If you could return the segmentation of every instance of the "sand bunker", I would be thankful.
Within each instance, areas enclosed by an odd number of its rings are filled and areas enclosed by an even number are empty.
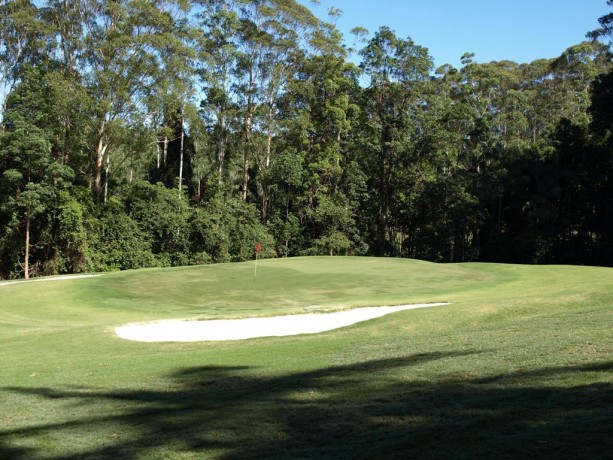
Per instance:
[[[0,287],[8,285],[25,283],[40,282],[62,281],[83,278],[87,278],[101,276],[100,274],[84,274],[82,275],[64,275],[53,277],[32,278],[27,280],[23,279],[12,281],[0,282]]]
[[[145,323],[124,325],[115,329],[116,334],[122,338],[135,341],[150,342],[178,342],[239,340],[262,337],[285,336],[303,334],[313,334],[340,328],[386,315],[392,313],[405,310],[445,305],[450,303],[430,303],[406,305],[357,308],[332,313],[320,314],[302,314],[272,317],[266,317],[226,320],[209,320],[205,321],[187,320],[168,320]]]

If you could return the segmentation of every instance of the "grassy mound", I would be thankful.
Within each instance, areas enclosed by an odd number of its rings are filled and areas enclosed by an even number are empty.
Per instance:
[[[131,271],[88,278],[0,285],[0,458],[199,458],[426,457],[430,458],[521,457],[592,458],[609,455],[613,447],[610,437],[613,371],[613,269],[589,267],[470,264],[440,265],[411,260],[318,257],[260,261],[255,284],[252,263]],[[448,306],[402,312],[323,334],[217,343],[139,343],[117,339],[112,330],[125,322],[172,318],[226,318],[300,313],[353,307],[441,301],[454,302]]]

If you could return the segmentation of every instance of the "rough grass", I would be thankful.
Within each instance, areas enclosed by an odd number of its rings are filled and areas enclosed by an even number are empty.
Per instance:
[[[253,283],[253,263],[111,273],[95,278],[0,285],[0,458],[414,458],[606,458],[613,450],[610,434],[613,424],[613,269],[588,267],[475,264],[440,265],[408,260],[361,258],[300,258],[259,261],[257,282]],[[402,312],[323,334],[214,343],[136,343],[122,340],[113,335],[113,328],[126,322],[168,318],[213,318],[287,314],[361,306],[450,301],[450,306]]]

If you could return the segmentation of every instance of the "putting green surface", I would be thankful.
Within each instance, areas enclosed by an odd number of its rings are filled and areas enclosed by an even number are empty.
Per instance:
[[[252,263],[128,271],[59,281],[0,284],[0,458],[322,458],[426,457],[430,458],[519,457],[591,458],[608,455],[613,447],[610,437],[613,396],[613,269],[593,267],[462,264],[439,265],[420,261],[376,258],[316,257],[259,261],[255,283]],[[121,340],[113,330],[124,323],[175,318],[222,319],[334,311],[363,306],[391,305],[451,301],[453,305],[401,312],[321,334],[229,342],[143,343]]]

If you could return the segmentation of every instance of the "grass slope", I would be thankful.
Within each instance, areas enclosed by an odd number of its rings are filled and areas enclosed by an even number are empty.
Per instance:
[[[612,455],[613,397],[613,269],[592,267],[461,264],[440,265],[410,260],[318,257],[259,261],[257,282],[253,282],[253,263],[131,271],[63,281],[0,284],[0,458],[24,459],[97,458],[438,458],[602,458]],[[125,322],[169,318],[223,318],[296,313],[385,304],[451,301],[451,306],[406,311],[323,334],[214,343],[135,343],[115,337],[112,328]]]

